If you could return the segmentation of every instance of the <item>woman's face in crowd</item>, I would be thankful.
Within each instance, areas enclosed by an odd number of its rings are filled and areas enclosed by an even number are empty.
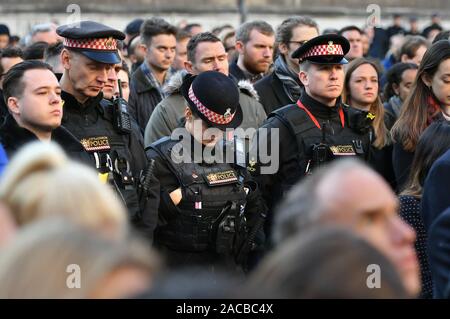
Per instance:
[[[363,109],[368,109],[373,102],[377,99],[378,91],[378,76],[376,71],[372,65],[368,64],[363,64],[356,69],[350,76],[349,85],[352,106]]]
[[[415,80],[416,75],[418,70],[416,69],[409,69],[404,71],[401,77],[401,81],[397,87],[395,84],[393,86],[395,93],[399,96],[402,101],[405,101]]]
[[[450,107],[450,57],[440,63],[439,67],[434,75],[431,80],[431,84],[432,90],[434,94],[443,107]]]

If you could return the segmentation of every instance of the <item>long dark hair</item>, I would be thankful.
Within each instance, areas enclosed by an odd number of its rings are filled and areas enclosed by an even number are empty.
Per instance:
[[[396,95],[395,90],[394,92],[393,84],[399,86],[402,80],[403,73],[408,70],[417,70],[418,66],[413,63],[397,63],[389,69],[389,70],[386,74],[387,83],[385,85],[383,93],[383,97],[385,101],[388,101],[392,96]]]
[[[389,133],[385,125],[384,120],[384,108],[378,91],[376,100],[372,103],[369,110],[375,117],[375,118],[372,124],[375,134],[376,138],[373,144],[375,147],[380,149],[389,143]],[[374,61],[369,59],[363,58],[359,58],[354,60],[349,64],[347,69],[345,73],[344,86],[343,99],[344,103],[351,103],[350,79],[353,72],[361,66],[367,64],[371,65],[375,70],[377,74],[378,82],[380,79],[380,66]]]
[[[431,89],[423,81],[422,76],[427,75],[431,78],[434,76],[438,68],[442,62],[450,58],[450,41],[446,40],[435,42],[426,52],[419,67],[415,81],[407,98],[404,102],[400,115],[397,121],[394,125],[391,131],[394,141],[401,143],[403,147],[406,151],[413,152],[422,133],[441,112],[439,103],[434,96]]]
[[[419,139],[414,156],[413,162],[411,167],[411,171],[408,182],[404,190],[401,194],[404,195],[410,195],[421,198],[422,190],[427,175],[433,164],[437,159],[450,149],[450,123],[444,120],[440,120],[433,123],[425,130]]]

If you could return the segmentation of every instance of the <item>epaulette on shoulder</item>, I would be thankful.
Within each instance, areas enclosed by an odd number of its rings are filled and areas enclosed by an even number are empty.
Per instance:
[[[240,80],[238,83],[239,90],[243,93],[251,97],[257,99],[255,100],[259,101],[259,96],[253,85],[252,85],[250,81],[246,80]]]

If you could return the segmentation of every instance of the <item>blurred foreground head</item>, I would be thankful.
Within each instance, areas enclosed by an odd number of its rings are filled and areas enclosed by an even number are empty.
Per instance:
[[[96,173],[91,169],[68,159],[61,148],[55,144],[49,143],[35,142],[25,147],[13,157],[3,175],[0,185],[0,200],[9,208],[16,223],[20,227],[39,219],[50,216],[65,216],[74,222],[95,230],[109,237],[121,238],[126,235],[128,228],[128,223],[125,209],[115,193],[106,185],[101,183]]]
[[[294,236],[280,245],[264,259],[257,269],[251,275],[249,285],[249,294],[256,291],[264,293],[273,298],[394,298],[406,298],[408,295],[405,289],[401,278],[394,267],[385,256],[363,239],[347,229],[334,227],[316,227],[298,236]]]
[[[0,298],[122,298],[131,296],[141,292],[148,288],[154,274],[159,269],[159,261],[157,257],[151,254],[147,246],[139,242],[131,240],[124,240],[118,241],[105,238],[86,228],[62,218],[46,218],[31,224],[20,231],[12,243],[0,252]]]
[[[359,235],[365,239],[391,260],[398,270],[408,291],[412,295],[416,295],[420,289],[419,268],[414,246],[415,238],[415,231],[398,216],[398,200],[386,182],[374,171],[361,162],[355,160],[347,159],[336,161],[295,185],[275,214],[274,240],[278,245],[294,235],[304,232],[313,226],[322,225],[343,226]]]

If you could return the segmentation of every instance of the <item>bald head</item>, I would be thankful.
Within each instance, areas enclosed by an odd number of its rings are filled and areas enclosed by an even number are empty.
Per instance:
[[[360,235],[377,248],[395,264],[404,281],[406,289],[413,295],[417,292],[420,287],[417,258],[414,249],[415,233],[410,226],[401,220],[397,213],[398,207],[398,201],[395,195],[386,182],[375,172],[361,162],[347,159],[334,162],[324,169],[316,172],[312,177],[306,179],[294,187],[276,213],[275,220],[274,238],[277,243],[316,225],[327,224],[343,226]]]

